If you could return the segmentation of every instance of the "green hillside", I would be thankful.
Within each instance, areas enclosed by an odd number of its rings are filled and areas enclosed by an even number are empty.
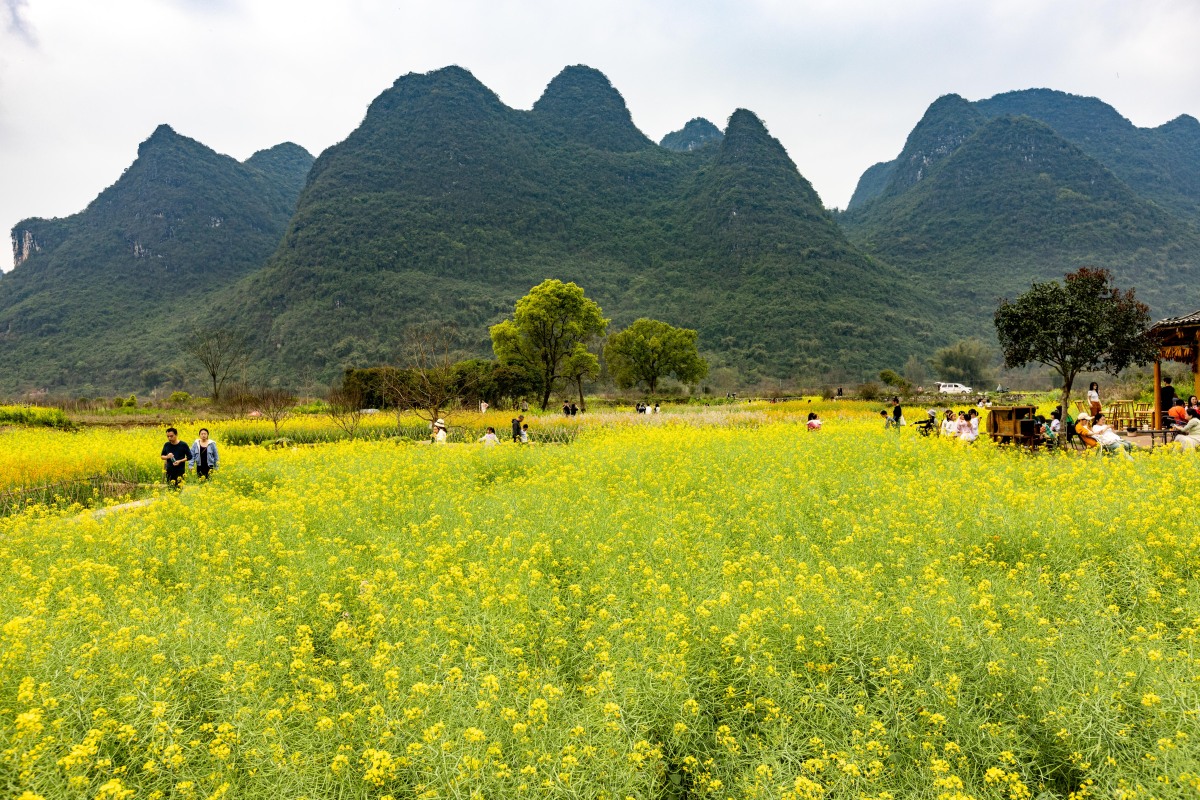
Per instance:
[[[752,113],[736,112],[721,142],[686,153],[655,146],[636,129],[621,97],[600,72],[571,66],[552,81],[530,112],[510,109],[466,71],[453,67],[426,74],[404,76],[373,102],[361,126],[317,159],[286,236],[267,266],[229,293],[230,317],[267,334],[260,344],[265,366],[283,376],[308,372],[327,379],[343,368],[391,360],[403,329],[414,321],[449,320],[459,324],[465,350],[488,354],[487,326],[510,314],[515,300],[548,276],[580,283],[619,327],[645,315],[699,329],[702,347],[720,363],[736,364],[746,377],[814,375],[837,367],[860,375],[902,361],[912,347],[935,335],[931,324],[919,321],[920,302],[897,273],[863,256],[850,245],[784,151]]]
[[[1200,239],[1193,228],[1157,205],[1141,197],[1103,165],[1044,124],[1025,117],[996,117],[984,124],[915,183],[891,196],[884,195],[841,217],[852,241],[901,269],[919,275],[924,288],[943,299],[945,318],[960,333],[991,334],[986,322],[999,297],[1016,295],[1033,280],[1052,278],[1083,265],[1111,268],[1121,285],[1134,286],[1159,316],[1200,307]]]
[[[985,120],[1005,116],[1025,116],[1042,122],[1099,162],[1146,200],[1152,201],[1193,224],[1200,224],[1200,122],[1185,114],[1156,128],[1139,128],[1102,100],[1046,89],[1031,89],[1004,93],[972,103],[954,94],[936,99],[910,135],[901,154],[895,160],[874,165],[863,174],[847,209],[858,210],[877,197],[894,195],[915,183],[923,172],[951,152]]]
[[[1065,138],[1102,163],[1137,193],[1194,222],[1200,223],[1200,122],[1185,114],[1157,128],[1139,128],[1101,100],[1047,89],[1031,89],[1000,94],[973,104],[979,111],[987,116],[1023,115],[1044,122]]]
[[[163,126],[141,144],[135,162],[82,212],[62,219],[28,219],[13,228],[16,268],[0,277],[0,391],[9,393],[37,388],[83,392],[140,389],[158,384],[173,372],[190,367],[178,355],[178,344],[188,326],[204,314],[209,293],[227,287],[261,265],[278,244],[312,158],[302,149],[289,143],[256,154],[243,165]]]
[[[957,95],[948,95],[940,98],[931,105],[910,134],[887,181],[881,188],[880,197],[893,197],[906,191],[930,175],[940,163],[948,158],[974,133],[984,124],[986,118],[973,108],[971,104]]]

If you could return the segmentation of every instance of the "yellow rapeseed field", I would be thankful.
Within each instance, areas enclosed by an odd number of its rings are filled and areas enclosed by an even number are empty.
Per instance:
[[[1193,502],[1200,478],[1196,456],[1162,451],[1126,459],[1022,454],[983,443],[971,446],[882,430],[877,417],[859,406],[824,407],[825,431],[807,433],[802,404],[638,418],[631,414],[597,415],[572,445],[430,445],[354,440],[307,448],[231,448],[218,479],[109,515],[35,510],[0,520],[0,796],[23,798],[709,798],[1193,798],[1200,795],[1200,528]]]

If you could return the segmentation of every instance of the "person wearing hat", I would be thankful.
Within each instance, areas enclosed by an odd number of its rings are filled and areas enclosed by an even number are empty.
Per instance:
[[[446,444],[447,440],[446,425],[443,419],[440,418],[435,421],[431,437],[433,444]]]
[[[1094,433],[1091,428],[1092,416],[1085,411],[1079,414],[1075,426],[1075,430],[1086,447],[1097,447],[1097,442]]]

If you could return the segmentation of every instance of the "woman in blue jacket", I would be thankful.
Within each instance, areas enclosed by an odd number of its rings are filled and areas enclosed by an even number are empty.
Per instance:
[[[208,429],[202,427],[199,432],[199,437],[193,444],[191,448],[192,458],[191,462],[195,467],[200,478],[208,478],[212,470],[216,469],[218,465],[218,452],[215,442],[210,439]]]

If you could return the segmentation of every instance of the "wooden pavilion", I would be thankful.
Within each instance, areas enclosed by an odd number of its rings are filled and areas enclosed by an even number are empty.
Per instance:
[[[1192,393],[1200,396],[1200,360],[1197,355],[1200,351],[1200,310],[1184,316],[1162,320],[1151,326],[1150,331],[1159,343],[1159,355],[1154,364],[1154,390],[1153,394],[1154,410],[1154,427],[1161,425],[1162,415],[1166,410],[1161,407],[1161,361],[1173,361],[1187,364],[1192,368],[1194,389]]]

